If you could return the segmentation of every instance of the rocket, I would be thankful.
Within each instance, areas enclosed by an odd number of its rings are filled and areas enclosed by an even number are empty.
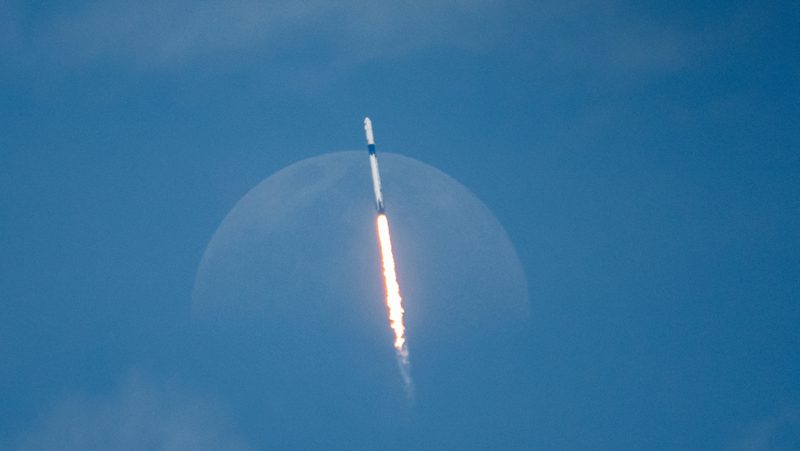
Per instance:
[[[370,165],[375,199],[376,206],[378,214],[383,214],[385,210],[382,196],[380,176],[373,133],[371,120],[367,117],[364,120],[364,126],[368,148]]]

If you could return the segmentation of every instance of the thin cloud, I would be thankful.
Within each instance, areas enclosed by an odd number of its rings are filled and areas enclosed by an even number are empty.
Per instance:
[[[391,3],[380,5],[358,2],[341,2],[334,5],[320,1],[295,2],[283,0],[260,2],[250,0],[189,2],[181,0],[170,2],[132,2],[116,1],[91,3],[82,9],[67,12],[51,18],[36,39],[36,47],[48,57],[62,63],[80,65],[100,59],[116,59],[147,68],[168,67],[198,60],[252,52],[267,56],[307,50],[308,40],[319,50],[328,51],[331,58],[359,59],[380,54],[391,55],[421,46],[457,41],[461,18],[483,14],[490,9],[490,3],[482,0],[460,0],[447,5],[425,5],[401,7]]]
[[[236,431],[231,421],[220,413],[219,407],[202,398],[186,394],[176,386],[153,384],[136,374],[126,380],[115,393],[105,396],[82,394],[69,395],[58,401],[16,442],[16,449],[153,449],[176,450],[215,450],[220,449],[243,450],[250,449]]]
[[[756,422],[746,429],[745,434],[733,445],[728,448],[732,451],[764,451],[800,449],[800,410],[788,410],[779,415]]]
[[[114,0],[106,2],[92,2],[78,9],[62,12],[46,19],[34,30],[30,30],[32,51],[42,60],[68,67],[79,67],[99,61],[114,61],[147,70],[168,69],[194,63],[244,64],[254,58],[302,59],[304,54],[321,66],[358,63],[383,58],[397,58],[418,50],[454,48],[469,52],[512,52],[518,56],[535,58],[544,55],[552,62],[584,63],[616,65],[626,68],[674,65],[688,46],[681,34],[664,27],[632,27],[642,18],[617,15],[614,5],[597,6],[589,2],[544,2],[533,5],[511,1],[463,0],[401,4],[394,2],[338,2],[334,4],[317,0],[302,2],[279,0],[264,2],[249,0],[156,1],[130,2]]]
[[[394,2],[339,2],[274,0],[262,2],[251,0],[189,0],[128,2],[114,0],[90,3],[29,21],[9,7],[0,10],[0,21],[9,37],[3,49],[6,67],[29,77],[33,73],[58,77],[60,73],[89,70],[98,65],[116,65],[124,69],[148,73],[187,71],[202,77],[239,71],[259,74],[259,80],[273,80],[274,85],[305,92],[346,76],[365,64],[375,62],[402,62],[419,55],[446,55],[452,51],[536,65],[544,75],[577,77],[582,83],[615,81],[623,85],[705,64],[704,59],[761,29],[747,22],[759,23],[759,15],[743,7],[688,25],[678,18],[667,19],[617,2],[599,4],[582,0],[532,3],[515,0],[460,0],[406,4]]]

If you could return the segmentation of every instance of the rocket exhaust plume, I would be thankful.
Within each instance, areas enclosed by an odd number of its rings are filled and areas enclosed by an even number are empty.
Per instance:
[[[406,392],[409,397],[413,396],[413,382],[410,375],[410,367],[409,352],[405,337],[404,312],[399,284],[397,280],[396,269],[392,246],[388,219],[386,215],[382,196],[379,171],[371,122],[369,118],[365,118],[364,123],[368,147],[377,213],[376,224],[380,248],[386,295],[386,302],[388,310],[390,326],[394,333],[394,346]]]
[[[403,320],[404,312],[399,284],[397,279],[388,221],[386,215],[382,213],[377,216],[377,226],[385,284],[386,296],[386,301],[389,313],[390,326],[394,332],[395,337],[394,344],[401,372],[407,392],[411,395],[412,383],[410,376],[410,369],[409,354],[405,336],[405,328]]]

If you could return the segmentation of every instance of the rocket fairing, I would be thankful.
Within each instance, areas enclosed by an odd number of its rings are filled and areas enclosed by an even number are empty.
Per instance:
[[[380,176],[373,133],[371,120],[367,117],[364,120],[364,126],[368,148],[372,179],[376,206],[378,214],[383,214],[385,210],[382,196]]]

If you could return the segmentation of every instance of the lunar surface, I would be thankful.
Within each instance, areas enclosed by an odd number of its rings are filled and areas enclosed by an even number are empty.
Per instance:
[[[509,238],[490,210],[462,185],[439,170],[411,158],[389,153],[379,153],[384,194],[404,306],[412,373],[417,387],[415,406],[408,406],[394,358],[393,337],[388,323],[376,231],[374,203],[367,152],[338,152],[303,160],[272,175],[248,192],[226,216],[208,244],[198,271],[193,296],[193,318],[204,332],[198,336],[207,352],[199,357],[210,384],[240,400],[245,410],[264,417],[266,434],[279,424],[287,445],[334,443],[356,446],[355,442],[336,442],[344,437],[367,437],[390,425],[406,424],[402,439],[411,440],[413,426],[430,412],[482,408],[469,402],[480,391],[492,407],[515,395],[506,391],[503,379],[514,359],[511,351],[506,352],[510,338],[524,325],[528,314],[528,289],[521,265]],[[294,423],[322,414],[330,428],[310,432]],[[337,424],[338,413],[346,412],[348,418],[362,418],[358,426]],[[452,411],[448,419],[451,429],[470,418]],[[429,418],[424,427],[434,427],[438,423]],[[318,389],[321,379],[328,390]],[[478,431],[459,431],[468,435]]]

